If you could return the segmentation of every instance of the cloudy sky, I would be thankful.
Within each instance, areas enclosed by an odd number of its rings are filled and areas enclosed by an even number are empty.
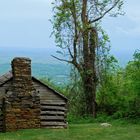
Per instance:
[[[52,7],[51,2],[54,0],[0,0],[0,47],[2,47],[6,49],[10,47],[21,47],[26,49],[29,48],[33,48],[35,49],[40,48],[44,48],[45,51],[50,50],[50,49],[55,50],[55,46],[54,39],[49,37],[51,36],[50,35],[52,30],[51,24],[48,19],[51,19],[52,13]],[[109,35],[111,42],[112,48],[111,52],[121,61],[123,61],[121,63],[124,61],[128,61],[131,57],[135,50],[140,48],[140,0],[125,0],[124,11],[126,12],[125,16],[123,16],[116,18],[111,18],[107,17],[103,22],[103,26],[106,31]]]

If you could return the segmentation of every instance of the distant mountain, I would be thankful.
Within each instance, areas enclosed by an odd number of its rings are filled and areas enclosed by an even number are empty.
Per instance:
[[[45,64],[37,63],[33,63],[32,66],[32,75],[40,79],[43,78],[49,79],[49,80],[57,85],[64,85],[68,83],[69,77],[70,67],[68,65],[62,64]],[[1,75],[9,71],[10,69],[11,71],[11,67],[10,64],[6,63],[4,64],[0,64],[0,75]]]
[[[27,47],[0,47],[0,64],[5,63],[10,63],[13,58],[18,56],[22,57],[20,56],[29,57],[32,61],[32,63],[55,64],[62,64],[62,63],[51,56],[52,55],[59,55],[55,52],[59,49],[58,48],[54,48],[56,49],[49,47],[51,48],[47,47],[45,48],[37,47],[39,48]],[[128,61],[132,59],[132,51],[130,51],[126,50],[121,52],[122,51],[112,50],[111,49],[111,54],[113,54],[118,60],[121,66],[125,66],[126,65]]]
[[[12,59],[15,57],[29,57],[32,61],[32,71],[33,75],[39,78],[48,78],[53,82],[56,84],[63,84],[67,82],[68,82],[69,73],[70,69],[70,66],[57,60],[51,56],[52,54],[54,55],[56,54],[56,50],[52,50],[51,48],[36,48],[28,47],[30,48],[20,47],[0,47],[0,75],[3,74],[11,69],[11,68],[10,64]]]
[[[52,53],[54,55],[56,55],[56,50],[58,49],[55,50],[51,48],[45,48],[37,47],[39,48],[27,47],[0,47],[0,75],[5,73],[6,72],[11,69],[10,67],[11,60],[15,57],[29,57],[32,61],[32,69],[33,75],[39,78],[48,78],[53,82],[57,84],[62,84],[67,83],[69,79],[70,67],[64,63],[61,62],[51,57]],[[121,66],[125,66],[128,61],[129,61],[131,57],[130,55],[128,56],[121,53],[112,53],[115,54],[118,59],[121,65]]]

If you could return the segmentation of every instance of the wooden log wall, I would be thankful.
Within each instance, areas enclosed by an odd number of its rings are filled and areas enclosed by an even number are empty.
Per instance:
[[[4,128],[3,122],[4,123],[3,110],[3,99],[0,99],[0,132],[3,132]]]
[[[66,128],[67,126],[66,116],[67,112],[67,105],[66,107],[67,101],[60,96],[55,93],[51,90],[49,89],[45,86],[44,86],[38,82],[37,81],[33,81],[34,85],[34,86],[38,92],[38,93],[40,96],[41,112],[41,117],[40,115],[41,123],[41,127],[46,128]]]
[[[40,115],[41,121],[41,127],[46,128],[65,128],[67,127],[66,116],[66,103],[63,101],[55,101],[57,102],[45,100],[41,100],[41,117]]]

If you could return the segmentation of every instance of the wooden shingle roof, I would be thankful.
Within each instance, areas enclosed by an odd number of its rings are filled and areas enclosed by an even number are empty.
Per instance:
[[[4,74],[5,75],[0,76],[0,86],[1,86],[11,79],[13,76],[11,71],[8,72]]]
[[[13,78],[13,75],[11,71],[8,72],[4,74],[5,75],[0,76],[0,87],[4,85],[6,83]],[[50,90],[52,91],[59,96],[66,100],[68,99],[62,94],[61,94],[49,86],[38,79],[34,77],[32,77],[33,82],[34,80],[38,82],[49,89]]]

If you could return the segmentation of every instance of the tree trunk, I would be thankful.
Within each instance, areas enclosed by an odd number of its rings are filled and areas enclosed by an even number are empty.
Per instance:
[[[95,55],[96,43],[97,35],[95,31],[97,31],[93,29],[85,32],[84,31],[83,38],[83,52],[84,58],[83,73],[81,77],[82,77],[83,85],[85,96],[86,107],[86,111],[85,113],[94,116],[92,117],[96,117],[96,76],[95,61],[96,53]]]
[[[82,77],[83,81],[83,85],[85,97],[86,107],[86,111],[85,113],[89,115],[93,115],[91,116],[96,117],[96,102],[95,100],[96,96],[95,98],[96,89],[96,85],[94,81],[93,80],[93,74],[86,74]]]

